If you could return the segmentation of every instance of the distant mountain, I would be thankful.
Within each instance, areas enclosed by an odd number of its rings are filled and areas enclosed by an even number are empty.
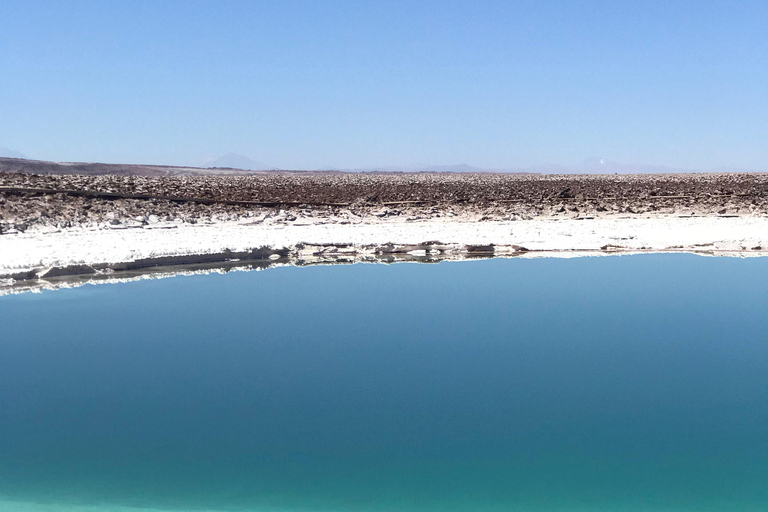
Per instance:
[[[0,157],[7,158],[13,158],[26,159],[27,157],[21,153],[18,152],[5,147],[0,147]]]
[[[0,172],[15,172],[45,174],[128,175],[161,176],[246,175],[258,174],[264,171],[276,170],[241,155],[229,154],[217,159],[208,161],[204,167],[192,167],[160,165],[88,163],[84,162],[54,162],[33,160],[2,156],[8,154],[19,154],[5,148],[0,148]],[[751,170],[725,167],[703,171],[660,166],[624,164],[598,159],[588,159],[577,165],[546,164],[519,168],[482,168],[464,164],[423,166],[340,169],[328,168],[320,170],[309,170],[277,171],[281,172],[318,173],[328,172],[389,173],[496,173],[519,174],[650,174],[654,173],[731,172],[761,172]]]
[[[252,160],[244,155],[233,153],[228,153],[218,158],[206,160],[201,167],[216,168],[226,168],[246,170],[252,170],[256,171],[261,170],[270,170],[274,168],[266,165],[266,164]]]
[[[449,164],[443,165],[363,168],[343,169],[344,172],[410,172],[485,173],[532,174],[654,174],[677,173],[718,172],[758,172],[753,170],[730,167],[723,167],[706,171],[659,165],[639,164],[627,164],[594,157],[583,160],[577,164],[541,164],[524,167],[490,168],[478,167],[466,164]]]
[[[85,175],[128,175],[151,176],[203,176],[210,175],[233,176],[256,175],[259,171],[245,170],[230,168],[211,168],[185,167],[161,165],[88,163],[84,162],[56,162],[0,157],[0,172],[66,175],[78,174]]]

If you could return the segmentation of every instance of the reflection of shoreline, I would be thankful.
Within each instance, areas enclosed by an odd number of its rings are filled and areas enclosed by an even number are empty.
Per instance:
[[[624,251],[620,250],[600,251],[574,250],[576,251],[539,251],[498,254],[468,255],[464,257],[403,255],[375,257],[362,257],[340,256],[336,258],[331,257],[310,261],[296,261],[289,258],[273,260],[228,261],[218,263],[169,265],[149,267],[134,270],[106,271],[89,274],[59,275],[55,277],[18,280],[0,280],[0,296],[20,293],[73,288],[91,284],[115,284],[150,279],[159,279],[182,276],[227,273],[231,271],[254,271],[286,266],[303,267],[325,265],[346,265],[360,263],[392,264],[397,263],[437,263],[451,261],[456,262],[483,259],[519,257],[524,259],[539,258],[568,258],[584,256],[605,256],[671,253],[684,253],[705,256],[724,256],[729,257],[768,256],[768,251],[745,251],[741,252],[716,250],[702,251],[666,250],[668,251],[644,250]]]
[[[0,294],[77,286],[85,284],[165,277],[182,274],[262,269],[280,265],[340,264],[362,262],[378,263],[451,261],[493,257],[571,257],[595,255],[664,252],[682,252],[739,257],[768,255],[768,217],[694,217],[612,218],[515,221],[465,222],[450,220],[411,222],[393,220],[353,224],[267,225],[232,222],[176,226],[169,229],[111,229],[93,230],[71,229],[48,233],[5,235],[0,238]]]

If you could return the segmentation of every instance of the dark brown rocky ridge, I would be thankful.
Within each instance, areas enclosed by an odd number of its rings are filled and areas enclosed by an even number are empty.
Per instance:
[[[346,215],[386,217],[403,215],[412,220],[461,215],[471,220],[521,220],[537,218],[583,218],[612,215],[631,216],[681,215],[737,216],[768,216],[768,173],[719,174],[595,175],[420,174],[298,173],[257,173],[247,176],[184,176],[46,175],[19,173],[0,173],[0,233],[23,231],[36,226],[68,227],[103,223],[118,224],[124,221],[150,223],[159,220],[196,223],[199,219],[232,220],[279,212],[286,224],[308,215],[337,221]]]

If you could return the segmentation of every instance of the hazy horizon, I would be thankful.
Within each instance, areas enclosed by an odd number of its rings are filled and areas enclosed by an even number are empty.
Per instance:
[[[321,168],[289,168],[267,164],[253,160],[244,155],[229,153],[216,158],[209,158],[203,161],[189,164],[175,164],[148,162],[102,162],[88,161],[68,162],[60,160],[52,160],[53,162],[70,163],[120,165],[152,165],[200,168],[230,168],[255,171],[284,170],[299,171],[329,171],[366,172],[370,171],[391,172],[490,172],[513,173],[570,174],[584,173],[593,174],[632,174],[718,172],[766,172],[760,170],[729,167],[721,167],[709,169],[689,169],[658,165],[631,164],[595,158],[586,158],[579,163],[570,165],[552,164],[543,164],[523,167],[487,168],[474,166],[466,163],[448,164],[444,163],[431,165],[420,163],[398,166],[379,166],[348,168],[328,166]],[[20,158],[34,161],[39,159],[16,152],[0,146],[0,158]]]
[[[764,113],[768,104],[768,4],[756,1],[660,2],[556,1],[484,2],[478,5],[456,2],[226,2],[189,4],[137,2],[119,4],[26,2],[6,1],[0,21],[0,73],[11,78],[0,82],[0,147],[39,160],[200,166],[229,154],[242,155],[267,167],[290,169],[410,168],[464,164],[483,169],[570,168],[601,160],[618,165],[706,171],[722,169],[768,171],[767,122]]]

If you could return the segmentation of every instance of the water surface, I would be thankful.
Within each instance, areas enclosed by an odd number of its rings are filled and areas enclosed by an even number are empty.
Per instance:
[[[364,265],[277,269],[98,286],[0,298],[0,503],[25,502],[25,510],[109,510],[117,506],[174,510],[507,511],[666,511],[768,510],[768,261],[674,255],[595,258],[481,261],[430,265]]]

